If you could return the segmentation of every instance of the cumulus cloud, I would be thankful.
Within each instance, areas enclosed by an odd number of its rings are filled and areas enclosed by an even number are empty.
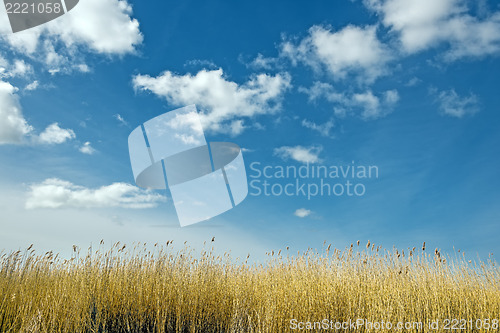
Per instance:
[[[372,82],[378,77],[385,74],[387,70],[386,66],[391,57],[388,47],[378,40],[375,26],[359,27],[350,25],[337,32],[321,26],[313,26],[309,31],[309,35],[297,45],[289,41],[285,41],[281,47],[281,55],[289,58],[294,64],[301,62],[311,66],[317,70],[325,68],[332,74],[334,79],[345,79],[350,74],[358,75],[358,80],[364,82]]]
[[[0,80],[0,144],[17,144],[22,143],[25,136],[34,130],[27,122],[22,113],[22,109],[20,104],[18,95],[16,94],[17,89],[9,83]]]
[[[85,142],[79,149],[80,152],[84,154],[91,155],[95,153],[97,151],[91,146],[91,142]]]
[[[299,208],[301,209],[297,209],[294,213],[294,215],[300,218],[304,218],[310,216],[312,212],[313,211],[303,208]]]
[[[60,144],[75,138],[76,136],[73,130],[60,128],[57,122],[50,125],[38,136],[33,134],[34,129],[23,116],[22,108],[19,102],[19,96],[15,93],[19,90],[9,83],[0,80],[0,145],[11,144],[18,144],[27,143],[26,138],[31,137],[30,144]]]
[[[303,163],[309,163],[313,164],[317,163],[321,163],[323,161],[318,157],[322,150],[322,146],[316,146],[304,147],[299,145],[297,146],[286,146],[274,149],[274,155],[275,155],[285,160],[291,159]]]
[[[9,61],[0,56],[0,144],[12,144],[21,143],[33,130],[23,115],[16,88],[11,84],[4,81],[14,78],[29,78],[34,71],[32,63],[39,62],[52,74],[76,70],[82,72],[87,72],[91,69],[85,63],[84,54],[89,52],[107,55],[122,55],[135,52],[138,45],[142,43],[143,37],[139,29],[139,24],[137,20],[132,18],[132,8],[126,0],[86,0],[80,2],[72,11],[53,21],[21,33],[12,34],[6,11],[0,11],[0,50],[6,50],[9,54],[13,55],[13,59]],[[64,142],[75,137],[74,131],[59,128],[57,124],[52,124],[38,137],[34,136],[32,143],[54,144]],[[25,91],[36,90],[39,86],[39,82],[35,80],[25,86]]]
[[[469,96],[459,96],[454,89],[450,89],[452,90],[438,92],[434,92],[437,96],[437,102],[439,103],[440,109],[444,115],[447,115],[452,117],[461,118],[467,115],[471,115],[477,113],[479,110],[479,105],[478,101],[477,96],[471,93]]]
[[[61,144],[69,140],[76,138],[74,131],[70,129],[64,129],[59,127],[58,123],[53,123],[46,128],[39,136],[38,141],[43,144]]]
[[[117,207],[137,209],[151,208],[156,206],[160,202],[164,202],[167,198],[148,190],[143,190],[126,183],[116,183],[95,189],[92,189],[76,185],[70,182],[54,178],[30,186],[25,206],[26,209],[34,209],[45,208],[49,209],[68,208],[102,208]]]
[[[52,73],[75,70],[86,72],[90,69],[83,62],[82,51],[89,51],[95,53],[109,55],[122,55],[135,52],[137,46],[143,42],[143,36],[139,29],[139,22],[132,17],[132,6],[125,0],[86,0],[81,2],[71,11],[57,19],[37,27],[33,28],[26,32],[12,34],[7,16],[4,12],[0,13],[0,38],[10,49],[31,59],[40,61],[45,64]]]
[[[278,112],[281,108],[281,103],[284,92],[291,87],[291,79],[289,74],[285,73],[273,75],[261,74],[252,76],[248,81],[240,85],[225,78],[222,68],[215,70],[201,70],[195,75],[188,74],[180,75],[167,71],[155,78],[148,75],[138,75],[133,78],[133,84],[136,90],[149,91],[161,97],[165,98],[168,102],[177,106],[196,104],[201,110],[200,118],[204,127],[217,132],[224,132],[238,135],[244,130],[243,119]]]
[[[417,52],[446,43],[449,47],[445,54],[445,59],[452,60],[464,57],[481,56],[500,53],[500,12],[488,13],[484,19],[480,19],[469,14],[469,11],[464,2],[460,0],[365,0],[365,4],[380,15],[385,26],[389,27],[396,33],[404,51],[411,53]]]
[[[33,128],[24,117],[22,112],[22,108],[19,102],[19,96],[15,93],[19,90],[9,83],[0,80],[0,145],[5,144],[19,144],[24,143],[27,136],[32,134]],[[34,139],[32,143],[49,144],[59,144],[75,138],[76,136],[73,130],[60,128],[58,123],[53,123],[46,128],[39,136],[32,135]]]
[[[322,98],[334,104],[335,114],[340,117],[344,117],[354,110],[360,110],[359,115],[362,119],[367,120],[377,119],[385,116],[392,112],[395,106],[398,102],[400,98],[397,90],[389,90],[376,95],[369,89],[363,92],[353,93],[338,93],[331,84],[319,82],[315,82],[312,87],[308,88],[299,87],[299,91],[308,94],[310,102]]]
[[[142,43],[143,37],[139,29],[139,22],[135,19],[131,18],[132,12],[132,7],[127,1],[121,0],[88,0],[83,1],[68,14],[61,18],[61,20],[55,20],[48,24],[47,28],[50,34],[59,36],[66,46],[81,43],[88,46],[97,53],[112,54],[122,54],[134,52],[136,46]]]

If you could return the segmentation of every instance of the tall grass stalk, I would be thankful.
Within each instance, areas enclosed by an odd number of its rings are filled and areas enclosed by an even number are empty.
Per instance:
[[[449,260],[437,250],[430,253],[426,249],[385,250],[369,242],[365,248],[358,243],[343,250],[335,249],[330,245],[320,252],[310,249],[302,253],[293,254],[287,249],[269,253],[269,260],[264,264],[248,263],[249,258],[234,261],[229,254],[217,255],[211,242],[200,254],[187,247],[176,252],[170,243],[162,246],[157,244],[150,250],[143,244],[130,247],[116,243],[108,251],[90,249],[84,256],[76,246],[70,260],[61,259],[50,251],[40,256],[31,247],[26,251],[0,254],[0,332],[290,332],[292,319],[302,322],[316,322],[326,319],[333,322],[355,321],[360,318],[375,322],[426,322],[453,318],[470,320],[485,319],[500,319],[500,271],[494,261],[470,262],[460,252]],[[355,332],[386,331],[363,328]],[[470,327],[463,332],[480,332],[478,328]],[[418,332],[429,331],[412,328],[402,332]]]

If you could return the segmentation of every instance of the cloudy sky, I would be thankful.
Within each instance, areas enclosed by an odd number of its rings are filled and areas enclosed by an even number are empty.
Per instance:
[[[74,243],[85,248],[104,239],[107,245],[113,242],[188,242],[195,246],[216,236],[218,247],[242,256],[249,252],[260,258],[266,251],[290,246],[294,251],[322,247],[324,240],[341,248],[359,239],[388,247],[417,247],[424,241],[447,252],[462,248],[473,257],[500,250],[500,181],[498,177],[500,158],[500,124],[498,87],[500,83],[500,6],[496,1],[432,0],[251,1],[182,1],[80,0],[80,4],[65,16],[39,27],[12,35],[5,9],[0,11],[0,247],[6,251],[21,249],[33,243],[40,249],[68,253]],[[128,154],[127,137],[134,128],[156,116],[191,103],[198,106],[207,141],[230,141],[242,146],[249,181],[256,180],[248,198],[236,208],[206,222],[180,229],[170,192],[139,189],[135,185]],[[361,183],[364,195],[256,195],[264,180],[283,187],[297,179],[257,176],[267,165],[271,171],[279,167],[377,167],[376,177],[326,178],[330,184]],[[320,183],[319,179],[299,179],[307,184]]]

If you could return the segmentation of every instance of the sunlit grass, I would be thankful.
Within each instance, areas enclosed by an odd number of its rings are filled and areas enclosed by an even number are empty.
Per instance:
[[[228,253],[217,257],[210,242],[200,254],[187,247],[175,252],[170,242],[164,245],[155,245],[150,251],[144,244],[130,248],[118,243],[109,250],[89,250],[84,256],[76,246],[71,260],[60,259],[51,252],[38,256],[33,248],[1,256],[0,277],[0,332],[284,332],[291,331],[291,320],[295,319],[299,322],[317,322],[326,319],[333,322],[355,321],[359,318],[374,322],[428,322],[434,320],[455,319],[500,319],[500,271],[494,261],[470,262],[459,252],[454,259],[447,259],[437,250],[430,252],[426,249],[386,250],[369,243],[362,247],[358,242],[343,250],[327,246],[321,251],[309,250],[303,253],[292,253],[287,249],[269,253],[269,261],[264,264],[252,264],[245,260],[233,260]],[[380,332],[385,330],[372,330],[363,328],[355,332]],[[468,327],[464,332],[480,332],[474,327]],[[428,332],[414,328],[403,332]]]

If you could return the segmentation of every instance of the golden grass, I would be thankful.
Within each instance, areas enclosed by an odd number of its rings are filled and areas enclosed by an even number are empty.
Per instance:
[[[441,328],[446,319],[467,319],[467,329],[454,332],[492,332],[500,316],[500,272],[494,261],[474,263],[465,260],[461,253],[457,253],[454,259],[447,261],[438,250],[431,253],[420,249],[384,250],[369,243],[364,247],[358,243],[342,251],[327,246],[321,253],[311,250],[293,255],[287,250],[269,253],[269,260],[264,265],[232,260],[228,254],[217,256],[212,248],[196,253],[187,247],[179,251],[174,251],[171,243],[164,246],[155,245],[151,252],[143,245],[130,249],[117,243],[107,252],[90,250],[84,258],[76,247],[72,260],[57,259],[51,252],[39,256],[30,248],[23,253],[19,252],[1,255],[0,278],[0,332],[292,332],[292,318],[302,323],[326,322],[339,323],[361,319],[371,322],[412,323],[423,322],[423,329],[416,326],[399,332],[429,332],[428,323],[439,319]],[[388,330],[360,326],[355,332],[384,332]],[[485,330],[486,325],[484,319],[489,319],[490,330]],[[351,328],[340,332],[355,331]]]

